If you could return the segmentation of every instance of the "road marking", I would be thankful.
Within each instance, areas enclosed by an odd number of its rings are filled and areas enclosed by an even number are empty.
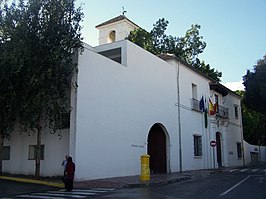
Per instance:
[[[255,172],[259,170],[260,169],[253,169],[250,171]]]
[[[67,193],[69,194],[65,193],[34,193],[30,195],[36,196],[40,196],[49,197],[47,196],[52,197],[61,197],[76,198],[84,198],[87,196],[78,195],[80,194],[76,195],[74,195]]]
[[[27,195],[18,195],[20,196],[16,196],[16,198],[28,198],[43,199],[65,199],[65,197],[61,198],[63,197],[57,197],[45,196],[41,196]]]
[[[233,172],[238,170],[240,169],[233,169],[229,170],[229,172]]]
[[[259,183],[262,183],[264,179],[265,181],[266,179],[266,178],[262,177],[258,177],[260,178],[255,178],[259,180]]]
[[[98,194],[105,193],[112,191],[116,190],[115,189],[101,188],[97,188],[93,189],[73,189],[73,190],[69,192],[64,189],[57,190],[51,191],[47,191],[36,193],[27,194],[15,196],[18,198],[27,198],[46,199],[60,199],[71,198],[75,198],[79,199],[88,197],[89,196],[94,196]]]
[[[112,188],[96,188],[93,190],[97,190],[108,191],[114,191],[116,189]]]
[[[224,196],[225,195],[231,191],[244,182],[249,178],[252,177],[250,175],[248,176],[244,179],[233,186],[224,192],[220,194],[220,196]]]
[[[248,168],[240,170],[240,172],[244,172],[248,170]]]
[[[47,193],[54,194],[61,194],[61,195],[63,194],[64,196],[73,195],[78,195],[85,196],[83,195],[88,196],[94,195],[98,194],[94,192],[89,191],[91,192],[82,192],[72,191],[68,192],[64,191],[47,191]]]

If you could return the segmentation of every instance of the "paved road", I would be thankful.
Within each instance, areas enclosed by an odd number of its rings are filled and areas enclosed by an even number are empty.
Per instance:
[[[32,199],[36,198],[41,199],[63,199],[76,198],[80,199],[84,198],[93,198],[107,194],[110,192],[114,191],[114,189],[100,189],[102,188],[94,189],[74,189],[70,192],[68,192],[64,189],[61,189],[43,185],[34,184],[17,182],[5,180],[0,179],[0,199],[5,198],[9,198],[7,199],[14,198],[23,198],[27,199],[32,198]]]
[[[251,167],[233,169],[227,172],[218,173],[213,175],[202,178],[179,183],[169,184],[164,186],[143,188],[117,190],[116,192],[103,196],[100,198],[109,199],[120,199],[124,198],[141,199],[205,199],[230,199],[238,198],[245,199],[266,199],[266,175],[265,173],[266,165],[256,165]]]
[[[125,189],[119,190],[114,193],[102,197],[100,198],[111,199],[129,198],[136,199],[140,198],[151,199],[194,199],[192,198],[198,199],[221,198],[225,199],[229,198],[254,199],[266,199],[266,177],[263,175],[253,175],[239,174],[223,173],[210,176],[200,179],[188,181],[180,183],[176,183],[158,187],[143,188],[129,189]]]
[[[219,173],[201,178],[183,182],[170,184],[162,186],[141,188],[117,189],[119,190],[105,189],[94,189],[80,190],[76,189],[69,193],[61,189],[40,185],[15,182],[3,180],[0,180],[0,198],[38,198],[44,199],[51,198],[55,199],[62,198],[92,198],[115,199],[129,198],[132,199],[204,199],[216,199],[214,198],[223,199],[235,198],[248,199],[266,199],[266,165],[264,164],[247,167],[242,167],[229,170],[226,172]]]
[[[2,180],[1,178],[0,183],[0,198],[7,197],[13,197],[16,195],[28,193],[35,192],[40,192],[50,190],[54,190],[54,188],[53,187],[41,185],[35,184],[22,183],[6,180]]]

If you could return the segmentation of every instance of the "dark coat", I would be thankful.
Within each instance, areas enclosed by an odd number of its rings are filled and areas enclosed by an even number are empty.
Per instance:
[[[73,162],[69,162],[68,160],[66,167],[66,176],[73,181],[74,179],[75,168],[75,164]]]

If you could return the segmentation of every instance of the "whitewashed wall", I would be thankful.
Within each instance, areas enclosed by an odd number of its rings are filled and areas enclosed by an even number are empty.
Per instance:
[[[130,31],[131,31],[137,28],[137,26],[126,20],[124,20],[122,21],[114,22],[114,23],[102,26],[98,28],[99,30],[99,45],[110,43],[109,39],[109,34],[113,31],[115,31],[115,41],[118,41],[123,40],[129,35]]]
[[[258,154],[259,159],[258,160],[262,162],[266,162],[266,146],[264,146],[252,145],[248,143],[245,140],[244,143],[244,150],[245,160],[245,164],[249,164],[252,163],[251,154],[251,153],[255,153]]]
[[[179,82],[180,96],[180,108],[181,112],[180,115],[182,144],[183,170],[208,169],[213,168],[213,150],[210,146],[210,140],[216,140],[215,134],[220,131],[221,135],[221,153],[223,166],[238,165],[243,165],[243,158],[237,158],[237,142],[242,142],[242,126],[240,118],[241,118],[241,109],[239,109],[239,118],[235,120],[234,113],[234,103],[240,107],[240,97],[234,94],[230,93],[224,98],[221,94],[209,89],[210,80],[200,75],[190,68],[175,60],[171,59],[167,61],[176,67],[180,74]],[[219,98],[219,104],[225,107],[229,108],[229,115],[230,121],[229,126],[225,123],[216,120],[215,116],[208,116],[208,127],[206,130],[204,123],[204,114],[191,109],[191,104],[190,100],[192,97],[192,84],[197,86],[196,100],[200,100],[202,96],[206,99],[206,106],[209,107],[209,97],[214,103],[214,94],[217,94]],[[202,157],[194,157],[193,135],[198,135],[202,136]],[[218,167],[217,161],[216,148],[214,148],[215,167]]]
[[[178,171],[177,123],[176,102],[176,74],[174,68],[160,59],[137,46],[127,41],[122,41],[111,45],[119,45],[124,48],[127,48],[126,53],[127,58],[126,65],[122,65],[115,62],[90,50],[86,49],[79,58],[79,67],[77,101],[77,116],[76,147],[75,160],[77,165],[76,178],[78,180],[102,178],[120,176],[136,175],[140,174],[140,158],[141,154],[147,153],[147,143],[148,133],[151,127],[156,123],[161,123],[167,129],[170,140],[170,149],[168,158],[170,161],[169,170],[174,171]]]
[[[10,139],[4,141],[4,146],[10,146],[10,160],[3,160],[3,172],[7,172],[13,174],[17,174],[34,175],[35,171],[35,160],[28,160],[29,145],[36,145],[36,134],[32,134],[28,135],[28,133],[19,133],[16,131],[12,133],[12,134]],[[44,156],[44,160],[41,160],[41,165],[40,176],[63,176],[63,168],[61,165],[65,155],[68,154],[69,130],[61,130],[60,133],[63,136],[58,136],[58,133],[50,134],[47,129],[45,129],[42,136],[42,142],[45,146]]]
[[[194,71],[187,67],[182,64],[180,66],[180,91],[181,115],[180,117],[182,128],[181,130],[182,136],[183,164],[184,170],[206,169],[207,165],[206,161],[208,153],[207,154],[208,141],[207,130],[204,125],[204,114],[191,109],[192,89],[192,84],[196,85],[197,89],[197,94],[196,99],[199,100],[203,97],[208,101],[209,91],[209,80],[198,74]],[[198,135],[202,136],[202,157],[194,157],[194,144],[193,135]]]
[[[226,145],[225,158],[226,158],[225,162],[226,162],[225,166],[236,166],[243,165],[244,163],[243,156],[242,158],[238,158],[237,147],[237,143],[241,143],[242,147],[243,147],[243,141],[242,143],[243,138],[242,123],[241,118],[242,120],[241,112],[240,97],[235,95],[231,93],[230,93],[223,99],[224,103],[222,105],[228,108],[229,108],[229,123],[227,128],[225,131],[225,136],[227,147]],[[238,111],[239,117],[235,119],[235,112],[234,105],[236,105],[239,107]]]

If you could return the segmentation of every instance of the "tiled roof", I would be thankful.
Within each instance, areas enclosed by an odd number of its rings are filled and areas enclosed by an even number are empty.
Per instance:
[[[215,82],[215,80],[214,80],[210,77],[203,73],[199,70],[190,65],[186,62],[180,59],[180,58],[173,54],[163,53],[165,54],[160,54],[156,56],[166,61],[167,60],[172,59],[176,60],[184,65],[194,71],[202,76],[203,76],[208,79],[212,81],[213,82]]]
[[[199,70],[190,65],[173,54],[159,54],[158,57],[164,60],[174,59],[181,63],[187,67],[194,71],[200,75],[210,80],[211,81],[209,85],[210,85],[210,88],[214,90],[218,90],[221,94],[225,95],[229,92],[235,95],[240,98],[242,97],[238,95],[238,94],[226,87],[218,82],[217,82],[210,77],[205,74]]]
[[[124,20],[124,19],[128,21],[138,27],[140,27],[138,25],[133,22],[123,15],[119,15],[119,16],[109,20],[100,24],[96,26],[96,28],[106,25],[119,21]]]

